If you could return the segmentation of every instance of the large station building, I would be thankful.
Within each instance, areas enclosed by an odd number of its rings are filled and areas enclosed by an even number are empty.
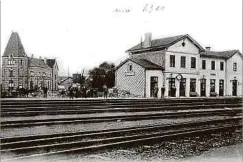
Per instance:
[[[16,92],[17,88],[24,88],[33,89],[37,87],[47,86],[50,91],[55,91],[59,87],[57,86],[58,80],[58,67],[56,59],[38,58],[34,58],[33,55],[31,57],[27,56],[19,36],[17,32],[12,32],[12,33],[8,42],[5,50],[2,57],[2,87],[3,91],[7,91]]]
[[[154,97],[154,93],[155,87],[158,87],[158,97],[161,97],[161,88],[164,87],[164,96],[179,97],[202,96],[242,96],[242,74],[243,56],[239,50],[217,51],[211,51],[210,47],[203,48],[199,43],[197,43],[189,34],[153,40],[151,33],[146,33],[144,41],[141,42],[127,51],[130,57],[117,66],[116,73],[116,88],[128,91],[136,96],[145,97]]]

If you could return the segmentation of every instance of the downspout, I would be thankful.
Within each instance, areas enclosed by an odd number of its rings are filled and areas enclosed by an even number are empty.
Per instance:
[[[144,98],[146,98],[146,69],[144,69],[144,78],[145,82],[144,87]]]
[[[52,95],[53,93],[53,67],[52,70],[52,76],[51,80],[52,84]]]
[[[225,92],[225,96],[228,95],[228,83],[227,70],[227,58],[225,61],[225,84],[224,82],[225,86],[225,90],[226,88]]]

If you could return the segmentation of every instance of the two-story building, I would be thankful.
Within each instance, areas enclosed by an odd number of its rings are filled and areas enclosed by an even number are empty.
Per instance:
[[[145,40],[141,42],[127,51],[130,57],[117,66],[116,73],[116,87],[120,89],[128,91],[136,96],[145,97],[153,97],[156,87],[158,87],[158,97],[162,97],[161,88],[164,87],[164,96],[178,97],[201,96],[238,96],[242,95],[242,66],[243,58],[241,53],[237,50],[225,51],[219,52],[211,51],[209,47],[205,49],[190,36],[188,34],[153,40],[151,33],[145,33]]]
[[[22,87],[24,88],[33,89],[36,87],[40,87],[47,86],[48,90],[54,91],[57,90],[58,76],[58,67],[56,59],[38,58],[34,58],[33,55],[30,57],[25,53],[24,47],[17,32],[12,32],[2,57],[2,87],[3,91],[16,93],[17,89]]]

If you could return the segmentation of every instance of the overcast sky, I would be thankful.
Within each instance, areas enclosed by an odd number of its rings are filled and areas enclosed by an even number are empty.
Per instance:
[[[36,57],[54,57],[58,59],[60,71],[60,75],[67,75],[69,66],[70,73],[80,72],[84,69],[87,70],[98,65],[104,61],[110,61],[117,64],[127,57],[126,50],[140,42],[141,37],[147,32],[152,32],[152,38],[158,38],[182,34],[189,34],[203,46],[212,46],[212,50],[221,51],[219,50],[238,49],[242,52],[242,0],[135,0],[69,0],[2,0],[1,7],[1,53],[2,55],[12,31],[18,32],[20,36],[26,52],[30,57],[32,53]],[[146,4],[157,8],[157,11],[148,12],[142,12]]]

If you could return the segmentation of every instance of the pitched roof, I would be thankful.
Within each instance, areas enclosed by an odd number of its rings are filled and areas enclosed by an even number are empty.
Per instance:
[[[59,75],[59,80],[58,85],[62,84],[63,83],[69,79],[74,79],[72,77],[60,76]]]
[[[52,68],[53,68],[54,65],[56,61],[55,59],[47,59],[46,62],[47,60],[47,65]]]
[[[191,37],[187,34],[185,35],[179,35],[171,37],[167,37],[159,39],[151,40],[151,46],[147,48],[144,48],[142,45],[142,43],[140,43],[133,47],[126,51],[129,52],[133,52],[133,51],[149,49],[154,48],[166,48],[179,41],[186,38],[190,39],[201,51],[204,51],[204,49]]]
[[[4,52],[3,56],[6,57],[10,56],[11,54],[14,57],[22,57],[26,56],[26,54],[24,48],[22,44],[19,36],[17,32],[12,32],[11,36],[10,37]]]
[[[237,50],[230,50],[226,51],[207,51],[200,53],[201,57],[217,58],[225,59],[229,59],[231,57],[236,53],[238,52],[241,53]]]
[[[131,61],[139,65],[145,69],[148,70],[160,70],[164,69],[162,67],[151,62],[147,60],[143,59],[127,58],[129,59],[127,59],[117,66],[116,69],[117,69],[127,62],[127,61]]]
[[[50,68],[44,61],[43,59],[33,58],[34,57],[29,57],[29,66],[31,67],[35,67],[48,68],[46,69]]]

